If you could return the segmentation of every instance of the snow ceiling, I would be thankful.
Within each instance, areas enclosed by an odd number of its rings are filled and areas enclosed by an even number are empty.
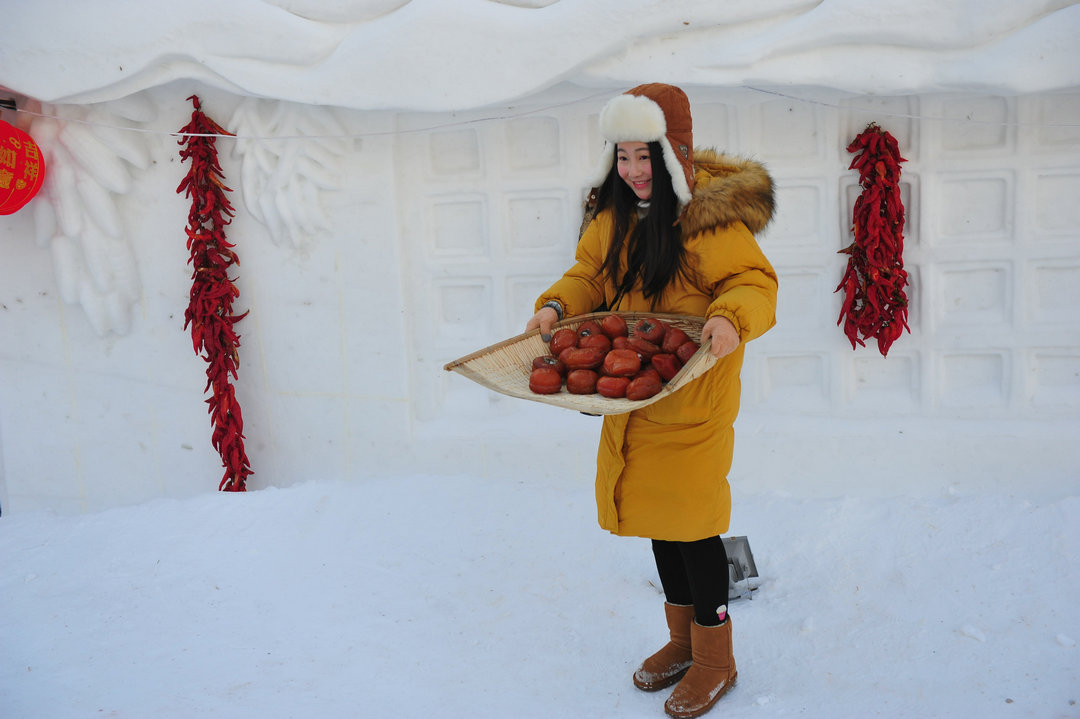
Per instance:
[[[1,82],[12,91],[50,103],[92,103],[113,100],[179,79],[194,79],[236,94],[366,110],[456,111],[508,103],[563,83],[589,88],[623,87],[654,80],[686,85],[777,88],[792,86],[819,87],[857,94],[898,95],[937,91],[1038,92],[1080,86],[1076,39],[1080,34],[1080,5],[1062,0],[910,0],[901,4],[845,0],[309,0],[194,0],[171,2],[37,0],[9,4],[4,24],[11,29],[0,48]],[[57,38],[83,38],[60,44]]]

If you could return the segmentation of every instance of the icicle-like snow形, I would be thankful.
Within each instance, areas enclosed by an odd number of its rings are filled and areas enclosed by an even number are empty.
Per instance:
[[[240,188],[244,204],[250,214],[267,227],[273,243],[300,248],[332,228],[322,206],[322,192],[342,189],[344,161],[352,146],[343,125],[330,108],[250,98],[242,102],[233,115],[229,127],[237,136],[234,153],[241,161],[241,177]]]
[[[131,326],[131,309],[141,296],[141,284],[133,250],[127,237],[117,207],[117,198],[132,190],[133,169],[146,169],[150,164],[149,148],[142,134],[120,130],[123,125],[152,118],[153,110],[145,103],[133,100],[101,106],[45,106],[43,116],[35,117],[29,129],[40,146],[48,169],[42,191],[34,210],[36,242],[50,247],[61,299],[68,303],[81,305],[98,336],[129,333]]]

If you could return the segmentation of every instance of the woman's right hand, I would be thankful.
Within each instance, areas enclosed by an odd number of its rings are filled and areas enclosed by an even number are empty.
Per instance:
[[[549,342],[551,338],[551,333],[553,325],[558,321],[558,313],[551,307],[542,307],[527,323],[525,328],[526,332],[539,328],[541,335],[541,339],[545,342]]]

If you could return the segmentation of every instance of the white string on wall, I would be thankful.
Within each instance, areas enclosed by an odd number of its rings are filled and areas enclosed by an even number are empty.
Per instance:
[[[575,100],[525,111],[506,113],[453,122],[439,123],[416,128],[356,133],[305,135],[261,135],[198,133],[188,134],[171,131],[111,124],[32,111],[24,108],[14,108],[16,112],[38,117],[48,118],[123,131],[179,138],[183,136],[227,138],[268,141],[327,139],[358,139],[426,133],[491,122],[512,120],[568,107],[612,95],[611,89]],[[891,111],[880,108],[863,108],[853,105],[808,98],[759,87],[746,86],[742,89],[802,103],[835,109],[839,111],[872,114],[876,116],[934,122],[988,125],[1009,127],[1056,128],[1080,128],[1080,122],[1042,122],[983,120],[967,117],[947,117]]]

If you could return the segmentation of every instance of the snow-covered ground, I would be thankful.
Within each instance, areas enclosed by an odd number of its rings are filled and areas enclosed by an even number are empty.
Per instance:
[[[629,681],[636,664],[665,640],[660,596],[647,541],[613,537],[596,528],[591,484],[585,477],[538,483],[522,475],[487,481],[465,476],[423,476],[359,482],[318,481],[240,495],[211,494],[76,517],[29,511],[0,519],[0,702],[5,719],[89,718],[410,717],[660,717],[666,693],[642,694]],[[938,496],[806,499],[780,493],[746,493],[736,484],[732,534],[748,535],[760,575],[752,598],[732,602],[739,681],[712,714],[718,717],[1080,717],[1079,614],[1080,498],[1025,500],[1022,494],[943,492]]]

